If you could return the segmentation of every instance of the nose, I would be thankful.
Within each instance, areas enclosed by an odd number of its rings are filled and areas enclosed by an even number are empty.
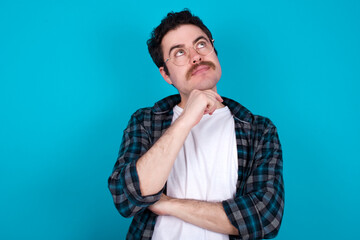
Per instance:
[[[202,58],[200,54],[192,48],[190,48],[190,60],[191,64],[196,64],[202,61]]]

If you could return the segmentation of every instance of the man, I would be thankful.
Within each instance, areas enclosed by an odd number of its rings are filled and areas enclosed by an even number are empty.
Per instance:
[[[213,42],[211,33],[199,18],[185,10],[177,13],[169,13],[154,30],[148,42],[149,51],[163,78],[178,90],[179,95],[170,96],[156,103],[153,107],[140,109],[133,114],[125,131],[116,164],[108,182],[116,207],[125,218],[134,216],[126,239],[258,239],[275,237],[281,224],[284,205],[284,193],[282,171],[282,152],[276,129],[269,119],[255,115],[237,102],[219,95],[216,86],[221,76],[221,68]]]

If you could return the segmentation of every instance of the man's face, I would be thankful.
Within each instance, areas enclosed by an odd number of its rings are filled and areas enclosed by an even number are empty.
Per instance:
[[[163,67],[159,68],[160,72],[165,80],[169,83],[174,85],[178,90],[182,98],[188,96],[193,89],[204,90],[211,89],[216,91],[216,85],[221,76],[221,67],[215,51],[211,52],[209,55],[203,56],[196,52],[193,45],[200,39],[206,40],[211,45],[211,39],[208,39],[207,35],[198,27],[194,25],[186,24],[188,25],[181,25],[177,28],[168,32],[163,38],[161,46],[162,46],[164,61],[174,55],[174,51],[179,47],[187,49],[190,60],[184,65],[180,66],[174,64],[173,61],[167,61],[166,65],[169,71],[169,75],[166,75]]]

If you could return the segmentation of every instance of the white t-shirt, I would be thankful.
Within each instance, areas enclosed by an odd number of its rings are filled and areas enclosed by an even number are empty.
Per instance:
[[[233,117],[227,106],[216,110],[212,115],[205,114],[201,120],[190,132],[175,161],[167,182],[167,195],[176,198],[202,200],[212,202],[219,202],[234,197],[236,190],[238,163],[234,121]],[[158,216],[154,230],[152,239],[159,240],[184,239],[209,240],[218,240],[229,239],[228,235],[221,234],[207,230],[185,222],[177,218],[170,216]],[[175,105],[172,123],[177,119],[183,110],[183,109]]]

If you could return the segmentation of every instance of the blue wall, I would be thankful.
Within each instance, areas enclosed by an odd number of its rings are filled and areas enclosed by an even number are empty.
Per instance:
[[[184,1],[180,4],[169,1],[84,1],[78,0],[50,1],[1,0],[0,5],[0,162],[0,239],[124,239],[130,220],[121,217],[116,211],[107,187],[107,179],[115,162],[123,131],[131,114],[140,107],[149,106],[162,97],[175,93],[175,89],[165,83],[147,52],[146,42],[151,31],[170,10],[177,11],[187,7],[200,16],[213,32],[223,71],[223,76],[218,86],[219,93],[237,100],[253,112],[271,118],[278,127],[284,153],[284,172],[286,192],[286,205],[282,228],[276,239],[348,239],[357,235],[360,195],[359,121],[360,39],[360,2],[355,0],[253,1]]]

